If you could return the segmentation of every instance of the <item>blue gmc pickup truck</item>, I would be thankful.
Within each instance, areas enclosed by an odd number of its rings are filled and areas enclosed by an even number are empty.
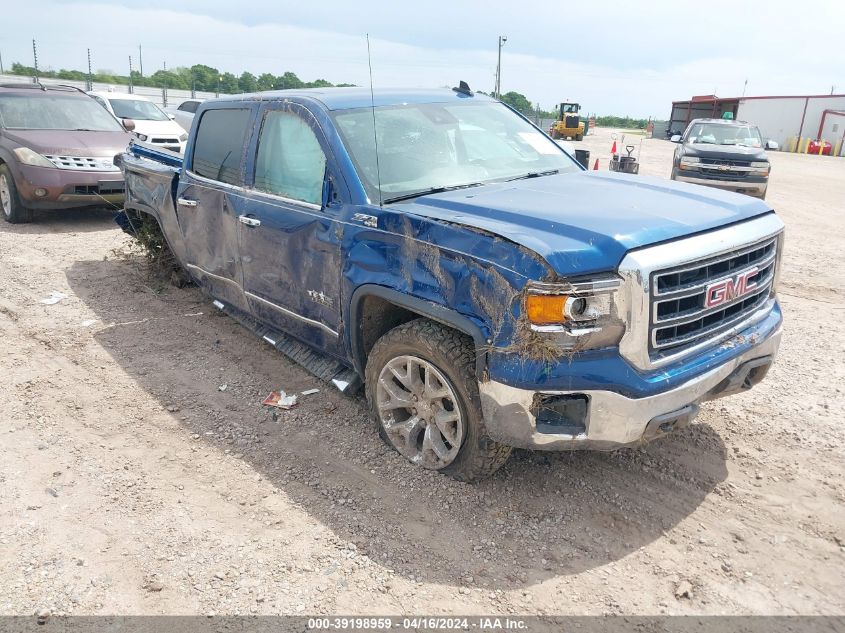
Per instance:
[[[315,374],[349,393],[363,387],[379,431],[387,443],[412,462],[466,481],[489,475],[505,462],[513,447],[544,450],[609,449],[637,445],[687,425],[702,402],[748,389],[763,378],[774,359],[781,335],[782,316],[776,296],[783,241],[783,225],[766,203],[748,197],[665,180],[585,170],[537,127],[501,103],[462,87],[433,91],[376,91],[335,88],[242,95],[204,102],[197,112],[184,157],[136,144],[118,158],[126,179],[126,212],[130,221],[147,214],[157,220],[178,262],[216,305]]]

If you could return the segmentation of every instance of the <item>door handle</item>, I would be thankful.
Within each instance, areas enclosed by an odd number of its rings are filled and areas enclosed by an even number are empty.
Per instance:
[[[179,206],[189,207],[193,208],[197,207],[198,201],[185,198],[178,198],[177,202]]]
[[[238,218],[239,221],[244,224],[251,227],[255,227],[260,226],[261,222],[259,219],[245,215],[240,215]]]

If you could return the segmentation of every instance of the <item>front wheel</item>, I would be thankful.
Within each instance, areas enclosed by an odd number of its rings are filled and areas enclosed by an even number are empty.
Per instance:
[[[582,141],[583,139],[583,134],[578,134],[575,136],[575,140],[578,141]]]
[[[365,375],[367,399],[384,441],[413,463],[428,469],[440,471],[462,481],[473,481],[492,474],[507,461],[512,448],[496,443],[487,436],[482,415],[474,366],[475,354],[471,339],[463,334],[427,319],[419,319],[399,326],[385,334],[375,345],[369,355]]]
[[[32,221],[32,211],[23,206],[15,184],[14,179],[7,165],[0,163],[0,203],[5,221],[12,223],[25,223]]]

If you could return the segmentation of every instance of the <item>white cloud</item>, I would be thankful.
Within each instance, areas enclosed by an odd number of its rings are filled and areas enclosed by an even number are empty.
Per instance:
[[[715,91],[722,96],[738,96],[748,78],[748,94],[824,93],[836,82],[845,93],[845,62],[834,37],[822,37],[815,20],[795,21],[795,3],[768,2],[766,15],[743,16],[732,2],[728,11],[682,3],[657,2],[644,10],[639,3],[609,3],[588,12],[584,4],[577,5],[579,29],[563,28],[559,13],[566,8],[536,2],[491,6],[475,2],[437,0],[416,5],[415,11],[375,1],[321,5],[322,16],[306,3],[251,2],[248,14],[238,3],[207,1],[182,3],[200,13],[156,7],[174,4],[149,0],[147,8],[131,8],[118,4],[51,3],[38,0],[17,6],[4,16],[3,62],[32,60],[30,35],[38,39],[41,66],[85,68],[87,47],[92,47],[95,67],[126,72],[129,54],[137,60],[137,43],[144,44],[144,68],[148,74],[167,62],[168,67],[203,63],[238,74],[242,71],[281,73],[290,69],[302,78],[367,84],[366,40],[360,28],[370,28],[376,86],[433,87],[456,84],[461,78],[477,89],[491,90],[496,66],[496,28],[503,29],[510,38],[503,51],[502,90],[516,90],[547,108],[562,100],[577,100],[590,112],[666,117],[672,100]],[[844,24],[845,8],[833,0],[802,8],[831,26]]]

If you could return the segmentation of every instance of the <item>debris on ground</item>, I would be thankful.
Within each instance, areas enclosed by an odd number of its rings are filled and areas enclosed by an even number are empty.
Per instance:
[[[675,587],[674,594],[677,599],[691,599],[693,596],[693,589],[691,583],[685,580],[681,580]]]
[[[47,305],[54,305],[67,298],[67,295],[61,292],[53,291],[50,296],[46,298],[41,300],[40,303]]]
[[[290,409],[297,405],[297,395],[287,395],[285,391],[280,390],[271,392],[262,402],[263,405],[272,406],[283,409]]]
[[[300,396],[301,395],[305,396],[314,394],[319,393],[320,390],[315,388],[316,389],[309,389],[301,392]]]

